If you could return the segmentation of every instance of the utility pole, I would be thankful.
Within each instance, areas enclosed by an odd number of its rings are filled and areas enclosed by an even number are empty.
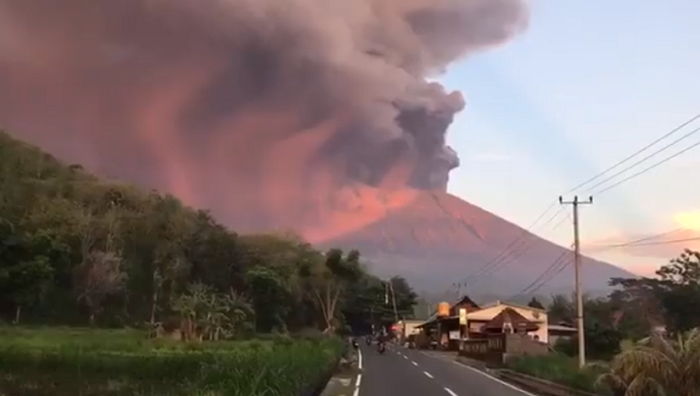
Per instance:
[[[574,196],[573,201],[564,201],[560,195],[559,200],[560,204],[570,204],[573,208],[574,245],[575,282],[575,288],[577,309],[576,314],[578,341],[578,352],[579,367],[583,368],[586,362],[585,351],[584,319],[582,290],[581,283],[581,262],[580,253],[579,230],[578,206],[584,204],[593,204],[593,198],[589,197],[587,201],[579,201],[578,196]]]
[[[399,319],[396,302],[395,294],[392,281],[390,279],[388,283],[391,293],[392,301],[394,314],[396,322],[398,323]]]

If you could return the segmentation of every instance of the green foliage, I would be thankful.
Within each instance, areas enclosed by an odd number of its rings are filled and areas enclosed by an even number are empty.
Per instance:
[[[525,356],[514,359],[508,363],[508,367],[513,370],[541,378],[577,389],[592,392],[596,390],[595,384],[598,376],[603,372],[604,368],[597,366],[586,367],[583,369],[578,369],[578,364],[576,359],[561,354],[553,353],[545,356]]]
[[[608,298],[584,299],[584,332],[586,339],[586,355],[594,359],[611,359],[620,349],[620,343],[626,335],[624,329],[619,326],[619,321],[615,321],[620,311]],[[573,324],[575,320],[574,314],[575,310],[574,304],[563,296],[555,296],[549,310],[554,313],[554,317],[564,322]],[[555,346],[556,350],[574,357],[578,352],[578,341],[574,338],[570,340],[562,340]]]
[[[528,306],[535,308],[541,309],[545,309],[544,305],[535,297],[533,296],[529,303],[528,302]]]
[[[0,394],[60,395],[198,395],[276,395],[307,394],[319,386],[333,367],[342,350],[342,342],[332,337],[319,340],[282,338],[262,341],[215,342],[204,344],[169,343],[164,340],[147,340],[144,332],[71,329],[12,329],[0,328]]]
[[[700,304],[700,252],[686,250],[679,257],[672,260],[669,264],[662,267],[657,271],[658,278],[639,278],[625,279],[615,278],[611,280],[611,285],[621,287],[611,297],[617,299],[626,307],[638,306],[638,315],[651,321],[651,325],[665,324],[668,330],[673,333],[681,333],[700,326],[700,316],[697,308]]]
[[[0,319],[13,320],[21,311],[24,322],[116,326],[154,327],[184,313],[184,300],[192,297],[192,285],[206,289],[204,316],[216,324],[201,325],[198,312],[195,327],[227,328],[240,311],[228,311],[226,298],[249,297],[253,312],[246,302],[241,305],[246,313],[245,325],[254,317],[258,332],[292,332],[308,328],[342,329],[346,306],[367,290],[355,284],[376,286],[381,283],[363,270],[358,251],[343,252],[336,249],[323,254],[294,234],[238,235],[214,220],[208,212],[190,209],[170,195],[144,191],[126,184],[100,180],[76,165],[66,166],[39,150],[0,132]],[[415,299],[405,281],[396,281],[397,305],[400,312],[410,311]],[[365,304],[359,315],[370,315]],[[366,321],[370,319],[353,316],[353,320]]]
[[[653,336],[645,342],[633,346],[620,353],[612,362],[610,372],[600,376],[598,383],[620,395],[630,396],[637,395],[666,395],[695,396],[700,395],[700,331],[696,329],[674,339],[666,339],[658,335]]]
[[[249,324],[254,310],[243,297],[232,291],[228,294],[218,293],[212,288],[201,283],[196,283],[189,286],[187,291],[173,300],[173,309],[185,323],[185,331],[183,335],[186,340],[202,340],[217,341],[223,339],[229,339],[249,329]]]

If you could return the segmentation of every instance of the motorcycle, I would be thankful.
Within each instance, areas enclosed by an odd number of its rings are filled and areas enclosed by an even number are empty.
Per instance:
[[[366,338],[366,342],[367,346],[370,346],[372,342],[372,338],[368,336]]]

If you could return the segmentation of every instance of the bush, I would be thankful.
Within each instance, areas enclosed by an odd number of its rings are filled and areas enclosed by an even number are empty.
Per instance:
[[[231,341],[191,344],[146,340],[145,333],[71,329],[12,330],[0,329],[0,394],[65,395],[233,395],[291,395],[305,393],[318,386],[334,367],[342,349],[342,341],[329,338],[319,342],[291,339],[276,341]],[[101,344],[95,340],[106,341]]]
[[[515,359],[508,363],[508,367],[516,371],[554,382],[580,390],[593,392],[596,391],[595,383],[599,375],[607,370],[600,365],[588,366],[581,370],[578,367],[576,359],[558,353],[554,353],[543,356],[526,356]]]

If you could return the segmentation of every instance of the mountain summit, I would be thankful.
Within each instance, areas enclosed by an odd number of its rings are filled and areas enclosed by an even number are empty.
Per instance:
[[[370,262],[370,269],[380,275],[387,276],[398,274],[404,276],[419,290],[433,294],[447,293],[453,283],[462,283],[462,291],[475,295],[508,297],[518,293],[533,282],[562,255],[562,262],[573,262],[564,248],[541,238],[506,220],[448,193],[431,191],[419,191],[410,203],[396,210],[388,210],[383,218],[351,233],[324,243],[324,245],[359,249]],[[583,258],[583,283],[586,291],[604,290],[610,277],[631,277],[630,273],[610,264],[587,258]],[[569,265],[540,288],[537,293],[570,292],[573,287],[573,265]]]

